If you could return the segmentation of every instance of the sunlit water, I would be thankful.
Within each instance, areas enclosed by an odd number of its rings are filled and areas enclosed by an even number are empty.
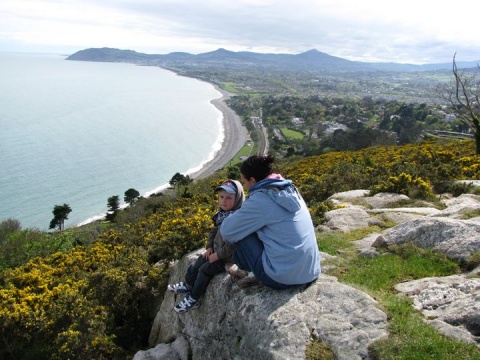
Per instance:
[[[24,54],[0,53],[0,221],[10,217],[19,220],[24,228],[31,227],[47,229],[53,216],[52,212],[54,205],[68,204],[72,209],[65,226],[73,226],[102,216],[106,213],[108,196],[118,195],[122,201],[126,190],[134,187],[145,197],[166,187],[169,181],[176,172],[187,174],[197,170],[210,159],[219,148],[223,139],[222,114],[209,102],[221,95],[211,84],[179,76],[157,67],[149,67],[126,64],[67,61],[64,56],[48,54]]]

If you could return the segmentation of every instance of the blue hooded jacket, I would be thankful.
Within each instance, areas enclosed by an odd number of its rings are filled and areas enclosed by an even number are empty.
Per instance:
[[[316,280],[320,273],[320,258],[313,224],[306,204],[291,180],[283,179],[271,179],[267,178],[257,183],[252,186],[242,207],[233,214],[226,218],[220,228],[221,234],[226,242],[234,244],[255,232],[264,245],[262,259],[264,270],[273,280],[286,285],[303,284]]]

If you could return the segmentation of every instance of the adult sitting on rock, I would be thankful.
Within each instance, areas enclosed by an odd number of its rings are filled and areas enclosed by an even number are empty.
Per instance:
[[[226,241],[236,245],[233,258],[239,268],[253,273],[254,277],[248,277],[243,281],[244,285],[256,281],[274,289],[282,289],[314,282],[320,274],[320,258],[313,223],[305,202],[291,180],[285,179],[280,174],[274,174],[272,170],[274,159],[271,155],[264,156],[254,155],[245,160],[242,164],[240,169],[243,186],[248,192],[244,205],[232,215],[225,219],[220,229],[221,234]]]

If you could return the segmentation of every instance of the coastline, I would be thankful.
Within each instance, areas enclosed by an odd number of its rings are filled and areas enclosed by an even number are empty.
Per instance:
[[[212,174],[216,171],[222,168],[232,160],[238,152],[245,144],[249,138],[249,134],[240,117],[232,109],[227,106],[226,101],[232,94],[219,88],[217,85],[212,84],[217,91],[221,93],[221,97],[209,101],[222,113],[222,122],[224,130],[224,138],[220,148],[215,154],[213,159],[208,162],[198,170],[192,173],[188,174],[194,181],[208,176]],[[97,215],[73,226],[76,227],[86,225],[93,222],[105,219],[104,215]]]
[[[238,152],[245,144],[249,138],[249,134],[240,117],[232,109],[227,106],[226,101],[232,94],[220,88],[216,84],[211,85],[222,95],[210,101],[222,114],[222,123],[224,130],[224,138],[220,148],[214,155],[213,159],[209,161],[196,171],[188,174],[194,181],[208,176],[212,174],[216,171],[222,168],[232,160]],[[91,217],[73,226],[78,227],[106,219],[103,214]],[[158,191],[151,191],[152,194]]]
[[[222,113],[224,132],[224,138],[221,147],[215,154],[213,159],[207,163],[199,170],[189,175],[193,180],[211,175],[216,171],[224,167],[237,153],[245,144],[249,137],[248,132],[242,122],[241,118],[230,108],[226,105],[226,101],[232,94],[219,88],[217,85],[212,84],[217,91],[221,93],[222,97],[211,100],[211,103]]]

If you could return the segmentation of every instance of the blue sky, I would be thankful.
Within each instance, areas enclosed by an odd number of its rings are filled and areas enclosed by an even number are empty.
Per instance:
[[[425,0],[379,1],[363,0],[189,0],[1,0],[0,5],[0,51],[45,52],[68,54],[90,47],[110,47],[154,54],[164,54],[176,51],[183,51],[196,54],[223,48],[233,51],[249,51],[267,53],[286,53],[295,54],[314,49],[349,60],[422,64],[428,63],[451,62],[455,52],[458,61],[480,61],[480,38],[478,30],[480,3],[463,0],[452,2]]]

